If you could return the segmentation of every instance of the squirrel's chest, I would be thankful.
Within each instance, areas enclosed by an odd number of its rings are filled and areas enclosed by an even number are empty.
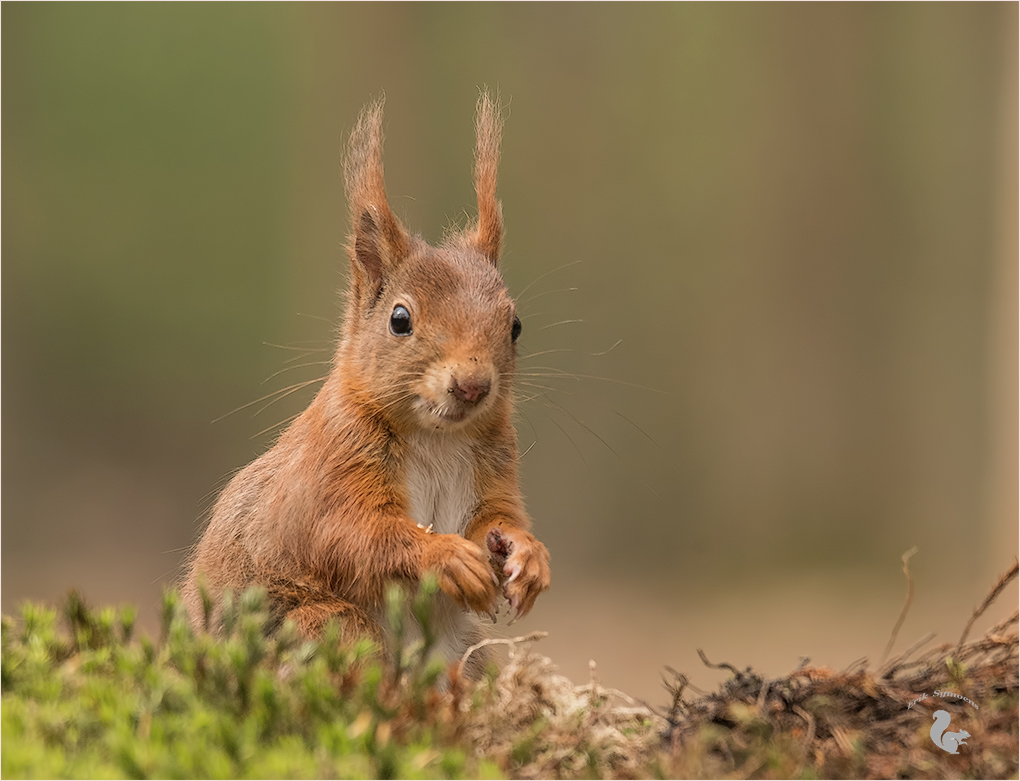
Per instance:
[[[405,466],[405,486],[408,498],[410,515],[414,521],[426,527],[431,525],[436,533],[463,534],[476,503],[475,478],[473,456],[469,443],[458,438],[423,435],[411,439]]]

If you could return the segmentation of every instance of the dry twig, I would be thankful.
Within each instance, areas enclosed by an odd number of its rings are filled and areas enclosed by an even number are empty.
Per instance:
[[[880,664],[884,663],[894,645],[899,631],[904,621],[912,603],[914,591],[914,584],[909,569],[909,559],[918,552],[918,548],[914,546],[903,554],[902,558],[903,566],[903,571],[907,580],[907,593],[904,605],[898,619],[894,626],[890,637],[882,657]]]
[[[529,642],[539,640],[549,635],[546,631],[535,631],[526,635],[513,638],[492,638],[486,639],[469,647],[464,654],[461,659],[458,666],[458,676],[463,675],[465,665],[471,656],[477,651],[484,647],[495,645],[507,645],[512,649],[519,643]]]

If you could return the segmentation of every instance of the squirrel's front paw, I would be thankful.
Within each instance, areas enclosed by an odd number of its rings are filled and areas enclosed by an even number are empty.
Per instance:
[[[450,534],[431,535],[424,568],[437,574],[439,587],[463,607],[494,617],[495,602],[498,594],[498,581],[491,569],[487,556],[479,546],[458,535]]]
[[[550,587],[549,553],[545,546],[528,531],[500,524],[489,531],[485,540],[492,562],[504,574],[503,593],[516,613],[511,623],[530,612],[539,594]]]

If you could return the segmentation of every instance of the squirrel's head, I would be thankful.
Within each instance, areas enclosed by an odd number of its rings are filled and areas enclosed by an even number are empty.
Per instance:
[[[362,113],[350,137],[344,164],[345,183],[351,214],[351,232],[348,243],[352,271],[344,333],[340,349],[340,366],[349,387],[357,389],[361,399],[400,427],[449,430],[480,423],[495,410],[508,408],[516,357],[516,342],[522,328],[513,302],[497,268],[503,233],[500,205],[495,196],[500,134],[499,108],[484,92],[478,101],[475,183],[479,215],[476,223],[434,248],[405,230],[388,205],[383,178],[382,151],[382,100],[369,105]]]

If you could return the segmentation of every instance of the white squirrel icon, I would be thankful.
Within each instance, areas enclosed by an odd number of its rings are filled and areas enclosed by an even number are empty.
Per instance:
[[[958,746],[966,744],[965,738],[969,738],[970,734],[966,731],[962,730],[958,732],[945,732],[951,722],[951,716],[947,711],[939,710],[933,714],[934,723],[930,731],[931,738],[936,745],[949,753],[958,754]]]

